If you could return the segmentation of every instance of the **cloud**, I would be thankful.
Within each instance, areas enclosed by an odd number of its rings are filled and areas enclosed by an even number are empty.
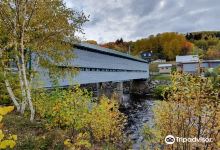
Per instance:
[[[150,35],[159,33],[164,32],[181,32],[183,33],[195,31],[212,30],[219,30],[220,24],[219,16],[220,12],[220,0],[107,0],[103,1],[99,0],[65,0],[67,6],[80,11],[84,11],[88,15],[90,15],[90,21],[84,25],[85,39],[91,39],[96,40],[99,42],[103,42],[114,41],[119,38],[123,38],[126,40],[135,40],[139,38],[144,38]]]

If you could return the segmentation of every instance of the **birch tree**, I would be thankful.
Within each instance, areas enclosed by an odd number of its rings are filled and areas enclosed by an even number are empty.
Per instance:
[[[19,112],[23,114],[27,105],[30,109],[31,115],[30,120],[33,121],[35,112],[32,102],[31,91],[31,80],[35,74],[33,69],[31,67],[30,62],[36,62],[35,58],[40,66],[49,69],[50,73],[57,72],[58,66],[67,65],[68,61],[74,57],[71,47],[78,40],[76,36],[75,37],[76,32],[82,32],[82,26],[85,21],[87,21],[87,17],[82,12],[78,12],[66,7],[65,3],[61,0],[0,0],[0,26],[1,36],[0,41],[1,45],[0,48],[1,68],[6,87],[11,99]],[[21,99],[16,98],[14,94],[8,78],[11,72],[10,66],[11,62],[15,63],[21,92]]]

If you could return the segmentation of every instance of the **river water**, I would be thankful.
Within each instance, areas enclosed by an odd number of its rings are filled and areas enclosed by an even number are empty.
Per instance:
[[[144,124],[146,124],[150,126],[150,127],[153,126],[153,115],[152,108],[156,101],[151,98],[144,98],[140,99],[134,98],[136,99],[131,99],[130,95],[128,95],[128,94],[123,96],[122,106],[122,110],[121,110],[127,117],[128,121],[125,127],[125,132],[126,134],[132,142],[132,149],[134,150],[145,149],[146,142],[143,137],[142,135],[142,131]]]

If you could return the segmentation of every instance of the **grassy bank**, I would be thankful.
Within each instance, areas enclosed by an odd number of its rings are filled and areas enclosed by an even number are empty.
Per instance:
[[[163,80],[170,81],[171,79],[171,78],[170,74],[157,74],[159,75],[155,75],[150,78],[153,80]]]

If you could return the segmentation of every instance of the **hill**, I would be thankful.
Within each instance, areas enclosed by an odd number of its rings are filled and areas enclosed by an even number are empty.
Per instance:
[[[201,58],[208,59],[220,59],[220,31],[203,31],[199,32],[191,32],[184,34],[179,33],[175,32],[171,32],[161,33],[156,35],[152,35],[146,38],[135,40],[137,41],[131,41],[127,42],[122,39],[122,38],[117,40],[114,42],[110,42],[103,44],[99,45],[108,48],[114,49],[125,53],[129,53],[129,52],[133,55],[139,56],[141,52],[145,51],[154,53],[153,54],[153,59],[160,59],[175,60],[176,55],[181,55],[196,54],[200,55]]]

